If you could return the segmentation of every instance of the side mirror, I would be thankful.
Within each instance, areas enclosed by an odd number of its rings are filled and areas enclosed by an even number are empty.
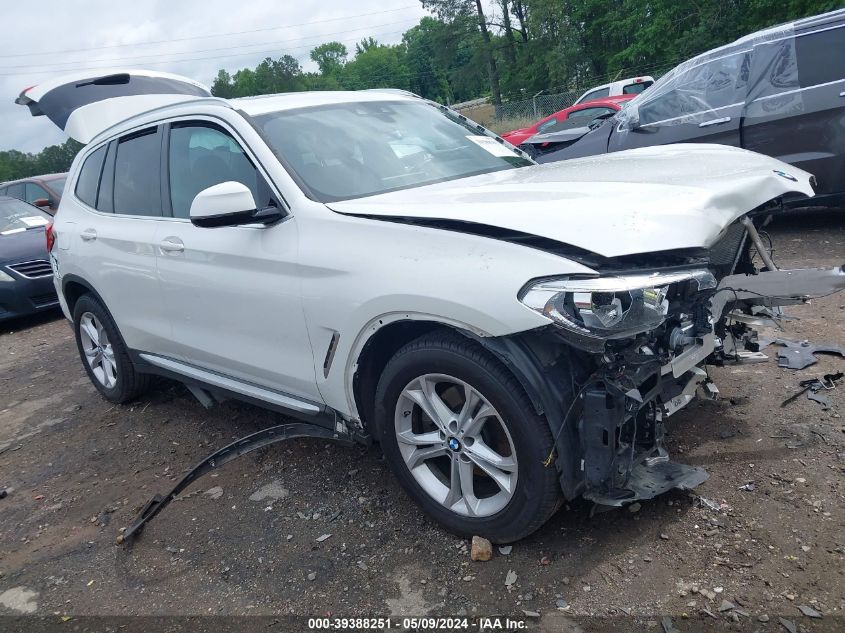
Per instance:
[[[38,198],[33,201],[33,205],[37,207],[44,208],[50,208],[52,205],[52,201],[48,198]]]
[[[236,181],[227,181],[208,188],[199,192],[192,201],[189,214],[191,222],[198,227],[209,228],[228,226],[236,226],[250,224],[271,224],[283,218],[285,214],[274,205],[262,209],[258,209],[252,194],[248,187]]]

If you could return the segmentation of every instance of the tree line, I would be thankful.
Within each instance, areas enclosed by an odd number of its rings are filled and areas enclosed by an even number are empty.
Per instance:
[[[403,34],[400,44],[387,45],[366,37],[350,52],[342,42],[327,42],[311,50],[310,57],[317,65],[317,72],[304,72],[298,60],[290,55],[266,59],[254,68],[246,68],[231,74],[221,69],[211,89],[218,96],[229,97],[306,90],[389,88],[405,89],[442,103],[454,103],[485,96],[498,105],[505,100],[526,98],[538,92],[590,87],[618,76],[657,74],[696,54],[729,42],[754,30],[839,8],[840,0],[491,0],[419,0],[431,14]]]
[[[58,173],[67,171],[76,155],[83,145],[69,138],[65,143],[47,147],[37,154],[23,152],[15,150],[0,151],[0,183],[26,177],[51,173]]]
[[[268,57],[253,68],[244,68],[232,73],[220,69],[211,88],[215,95],[228,98],[272,93],[311,90],[401,88],[443,103],[455,103],[485,96],[497,105],[506,100],[527,98],[538,92],[583,88],[621,76],[658,74],[687,58],[761,28],[838,8],[840,0],[491,0],[419,0],[430,14],[405,32],[399,44],[383,44],[370,37],[360,40],[351,52],[343,42],[327,42],[313,48],[309,54],[318,69],[306,73],[298,59],[280,49],[278,57]],[[80,146],[70,141],[33,155],[12,150],[0,153],[0,181],[54,171],[66,171]]]

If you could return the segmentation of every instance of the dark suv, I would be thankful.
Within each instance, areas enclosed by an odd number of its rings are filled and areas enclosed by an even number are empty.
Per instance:
[[[41,208],[49,214],[54,215],[58,209],[68,173],[57,173],[31,177],[3,183],[0,187],[0,196],[8,196],[19,199]]]
[[[645,146],[687,142],[717,143],[736,146],[766,154],[811,172],[817,179],[817,197],[838,198],[845,193],[845,23],[845,9],[835,11],[760,31],[686,61],[665,75],[607,122],[571,145],[541,157],[538,162],[549,162]]]

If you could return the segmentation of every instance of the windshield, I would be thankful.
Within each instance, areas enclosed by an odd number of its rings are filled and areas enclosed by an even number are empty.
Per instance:
[[[47,225],[51,220],[51,216],[43,212],[39,209],[33,206],[16,199],[8,198],[0,198],[0,235],[6,235],[40,227]]]
[[[254,118],[274,153],[298,178],[312,197],[323,203],[361,197],[533,164],[470,123],[427,103],[387,101],[334,104],[270,113]]]
[[[57,194],[62,195],[65,187],[66,182],[66,178],[62,177],[46,181],[47,186]]]

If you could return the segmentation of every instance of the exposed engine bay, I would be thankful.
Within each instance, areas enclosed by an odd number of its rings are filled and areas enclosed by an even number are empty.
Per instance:
[[[555,395],[566,406],[557,411],[547,402],[542,403],[556,437],[556,455],[550,455],[546,465],[556,464],[566,498],[581,496],[603,505],[617,506],[654,497],[673,488],[691,489],[709,478],[704,469],[672,462],[664,445],[667,420],[700,395],[716,399],[720,392],[707,373],[706,366],[761,360],[752,325],[775,325],[781,315],[779,306],[799,303],[845,288],[845,269],[778,270],[757,227],[765,225],[770,214],[763,212],[753,222],[747,215],[731,225],[710,252],[690,254],[686,263],[668,268],[602,272],[600,278],[540,281],[524,291],[523,302],[555,319],[562,327],[547,331],[540,341],[526,338],[522,341],[540,360],[547,381],[571,381]],[[561,340],[563,344],[549,350],[549,338]],[[513,357],[513,350],[500,350],[500,355]]]

